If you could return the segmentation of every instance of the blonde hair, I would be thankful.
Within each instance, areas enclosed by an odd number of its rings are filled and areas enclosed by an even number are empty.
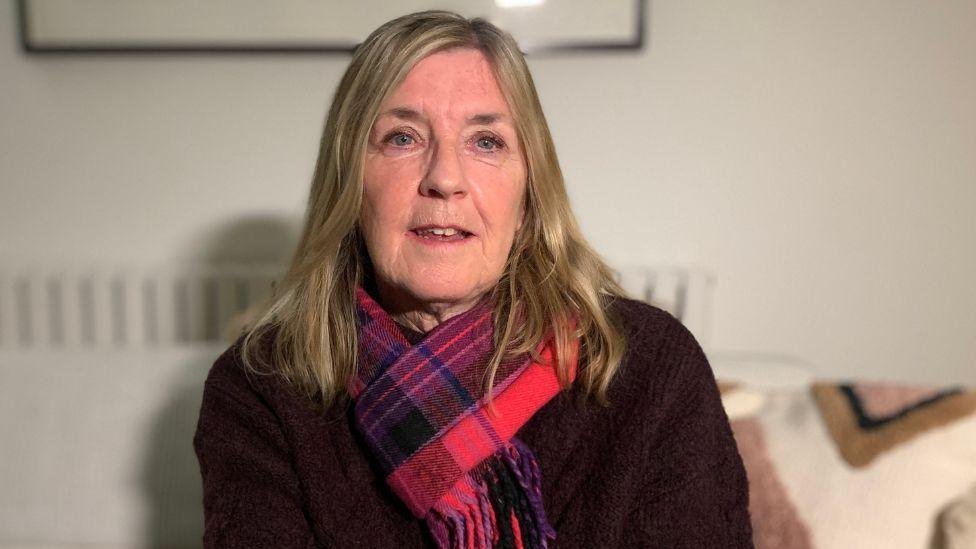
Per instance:
[[[575,338],[580,341],[578,382],[603,405],[607,405],[606,391],[622,357],[624,342],[616,323],[608,314],[610,302],[623,293],[605,264],[583,238],[570,207],[555,149],[527,64],[513,37],[483,19],[466,19],[448,11],[426,11],[400,17],[380,26],[358,47],[336,91],[323,134],[300,241],[286,273],[244,337],[242,358],[247,369],[258,374],[264,365],[299,389],[322,410],[348,398],[347,387],[357,367],[357,335],[355,290],[369,274],[369,261],[358,226],[363,189],[363,164],[368,136],[383,101],[400,83],[415,64],[432,53],[453,48],[474,48],[484,53],[511,108],[527,169],[525,220],[514,241],[502,275],[493,290],[496,351],[485,374],[485,392],[491,387],[499,364],[508,353],[533,353],[540,341],[554,336],[556,373],[563,388],[571,386],[568,351]],[[263,354],[265,335],[270,339],[270,357]]]

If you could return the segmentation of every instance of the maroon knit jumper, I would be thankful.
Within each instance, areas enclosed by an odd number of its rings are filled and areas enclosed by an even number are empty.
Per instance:
[[[557,532],[555,548],[752,548],[747,477],[709,364],[691,333],[668,313],[638,301],[619,299],[609,311],[620,320],[628,344],[625,357],[609,388],[610,407],[576,405],[574,393],[564,392],[545,405],[515,435],[534,451],[542,471],[542,493],[547,516]],[[205,548],[408,548],[433,547],[425,528],[389,489],[358,440],[347,413],[317,414],[290,388],[271,376],[245,376],[238,357],[240,340],[216,360],[207,379],[194,444],[204,481]]]

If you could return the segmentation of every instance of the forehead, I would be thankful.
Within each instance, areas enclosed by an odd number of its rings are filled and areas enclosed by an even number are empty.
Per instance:
[[[384,102],[384,107],[406,105],[432,111],[447,110],[465,114],[471,111],[509,113],[508,105],[487,59],[480,50],[461,48],[434,53],[418,62],[409,72],[403,81]]]

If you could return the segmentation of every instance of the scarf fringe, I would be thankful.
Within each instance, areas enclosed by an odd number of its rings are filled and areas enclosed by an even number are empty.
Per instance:
[[[518,549],[546,549],[557,534],[546,518],[541,495],[541,471],[531,450],[515,437],[499,451],[487,458],[463,477],[431,508],[426,520],[432,535],[439,547],[449,547],[453,549],[489,549],[495,547]]]

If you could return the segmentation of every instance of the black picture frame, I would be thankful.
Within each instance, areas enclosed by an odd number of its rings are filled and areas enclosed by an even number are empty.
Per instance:
[[[20,43],[24,52],[31,54],[191,54],[195,53],[260,54],[308,53],[315,54],[351,54],[358,42],[354,40],[276,43],[242,42],[206,43],[202,42],[104,41],[61,41],[47,42],[32,35],[32,4],[40,0],[17,0]],[[631,11],[632,25],[627,36],[610,39],[568,39],[544,41],[518,40],[525,54],[555,54],[573,52],[625,51],[638,51],[644,49],[645,37],[646,0],[629,0],[628,6]],[[595,2],[591,5],[603,4]]]

